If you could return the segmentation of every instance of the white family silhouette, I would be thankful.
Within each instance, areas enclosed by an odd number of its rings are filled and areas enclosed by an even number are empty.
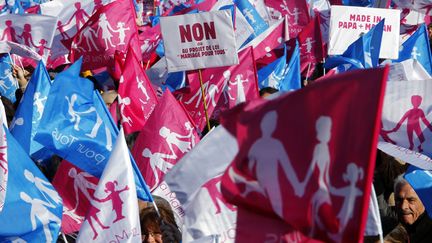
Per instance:
[[[37,222],[41,223],[44,231],[46,242],[51,242],[53,239],[49,225],[52,222],[59,224],[61,223],[61,219],[56,215],[50,211],[50,208],[53,209],[62,204],[62,201],[60,197],[53,187],[48,182],[41,178],[35,176],[29,171],[25,169],[24,171],[24,175],[27,180],[35,184],[35,186],[39,189],[43,196],[47,200],[43,200],[40,198],[33,198],[25,192],[20,192],[20,197],[25,203],[31,204],[30,213],[30,219],[33,231],[37,228]]]
[[[311,207],[313,215],[320,215],[318,211],[327,210],[327,216],[333,216],[333,219],[327,218],[322,218],[318,216],[313,218],[313,226],[309,235],[313,235],[317,229],[327,233],[330,238],[340,240],[341,234],[349,222],[353,215],[356,198],[362,195],[362,191],[355,185],[363,179],[363,170],[352,162],[347,164],[346,171],[343,175],[343,181],[348,182],[347,186],[340,188],[334,188],[331,183],[330,178],[330,168],[331,160],[329,147],[329,143],[331,139],[331,131],[332,121],[330,117],[326,116],[322,116],[318,118],[315,125],[316,131],[316,138],[319,142],[315,146],[313,153],[312,159],[304,179],[300,180],[282,142],[272,136],[277,127],[277,120],[278,116],[276,111],[269,111],[264,116],[260,124],[261,132],[262,136],[255,141],[251,147],[248,154],[249,162],[248,166],[250,171],[255,171],[258,184],[254,184],[250,181],[235,172],[233,168],[230,168],[229,173],[232,180],[238,183],[250,184],[250,186],[245,188],[248,190],[242,194],[246,197],[249,192],[254,191],[267,196],[271,204],[273,209],[279,216],[285,217],[283,209],[286,202],[282,194],[280,186],[280,178],[278,168],[282,168],[284,174],[290,183],[295,195],[300,198],[305,196],[306,189],[316,168],[318,172],[318,187],[311,197]],[[343,203],[337,215],[332,207],[332,196],[343,197]],[[339,223],[331,223],[336,217]]]
[[[180,156],[175,152],[174,145],[180,151],[182,155],[186,153],[195,146],[196,143],[194,133],[194,128],[190,122],[186,122],[184,126],[188,132],[186,135],[182,135],[170,130],[168,127],[164,126],[160,128],[159,133],[160,136],[165,139],[171,153],[172,154],[166,154],[159,152],[153,152],[148,148],[144,148],[142,155],[143,157],[148,159],[151,168],[155,179],[155,182],[151,189],[152,190],[156,188],[160,181],[159,174],[161,171],[165,175],[174,165],[174,161]]]
[[[81,120],[81,116],[93,113],[95,113],[96,117],[96,121],[90,133],[86,133],[85,135],[90,138],[96,138],[98,134],[100,128],[103,122],[102,118],[99,115],[96,110],[94,106],[89,107],[87,110],[83,111],[76,111],[74,107],[75,107],[75,103],[77,100],[77,94],[73,93],[70,98],[68,96],[64,96],[68,103],[68,114],[72,117],[68,120],[74,124],[74,128],[76,131],[80,131],[80,127],[79,127]],[[106,144],[105,146],[108,151],[112,151],[112,141],[111,132],[107,126],[105,125]]]

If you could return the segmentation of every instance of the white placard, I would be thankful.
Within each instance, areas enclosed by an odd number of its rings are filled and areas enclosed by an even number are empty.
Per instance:
[[[360,35],[366,33],[381,20],[385,19],[380,53],[379,57],[382,58],[397,59],[399,52],[400,14],[400,10],[394,9],[386,9],[359,7],[337,6],[331,6],[330,31],[328,55],[340,55],[346,50],[348,46],[358,39]]]
[[[173,72],[223,66],[229,66],[238,64],[238,57],[236,49],[235,35],[232,23],[231,10],[222,10],[220,11],[165,17],[160,17],[161,31],[164,42],[164,46],[168,72]]]

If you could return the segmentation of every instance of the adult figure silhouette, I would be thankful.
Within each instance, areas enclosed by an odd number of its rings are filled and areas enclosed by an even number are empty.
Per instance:
[[[263,188],[271,204],[273,209],[279,216],[284,217],[283,212],[283,204],[287,202],[283,199],[280,187],[279,169],[281,167],[286,177],[290,182],[296,195],[300,195],[300,191],[298,191],[300,184],[298,178],[289,158],[282,142],[272,136],[277,127],[277,120],[278,116],[276,111],[269,111],[263,117],[260,125],[262,136],[255,141],[251,147],[248,154],[249,161],[249,170],[252,171],[255,167],[255,171],[258,182]]]
[[[411,151],[414,147],[413,135],[415,132],[420,142],[418,146],[418,151],[421,152],[423,151],[422,144],[425,140],[425,138],[420,125],[421,120],[427,128],[432,132],[432,126],[425,116],[424,111],[420,107],[423,98],[419,95],[412,95],[411,98],[411,102],[413,107],[406,112],[399,121],[394,128],[388,131],[384,131],[384,133],[392,133],[398,131],[403,123],[407,120],[407,134],[409,142],[409,148]]]

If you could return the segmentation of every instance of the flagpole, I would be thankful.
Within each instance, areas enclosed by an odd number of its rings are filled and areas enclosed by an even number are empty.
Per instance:
[[[311,63],[309,62],[306,76],[305,81],[304,87],[305,86],[306,86],[308,82],[309,73],[310,71]]]
[[[325,58],[323,58],[323,63],[322,61],[323,65],[323,68],[322,66],[323,70],[323,76],[327,75],[326,74],[326,69],[324,67],[325,62]]]
[[[206,95],[204,90],[202,78],[202,74],[201,69],[198,70],[199,74],[199,78],[201,90],[203,102],[204,104],[205,117],[206,117],[208,131],[212,130],[211,129],[210,123],[209,120],[207,106],[206,99]]]
[[[10,52],[8,52],[9,57],[12,64],[15,65],[15,63],[12,58]]]
[[[64,234],[65,233],[61,233],[62,236],[65,243],[69,243],[68,242]]]

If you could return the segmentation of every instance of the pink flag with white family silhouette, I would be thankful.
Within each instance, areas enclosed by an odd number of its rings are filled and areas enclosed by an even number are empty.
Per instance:
[[[239,53],[239,64],[227,67],[207,68],[202,71],[202,79],[209,118],[213,116],[213,112],[219,112],[247,100],[256,99],[258,90],[257,83],[256,71],[250,47]],[[199,78],[199,72],[192,71],[187,74],[190,86],[181,90],[175,92],[177,98],[185,107],[191,117],[200,130],[205,129],[206,121],[204,106]],[[218,117],[218,113],[213,117]]]
[[[150,60],[151,56],[151,55],[156,49],[162,38],[160,27],[160,25],[155,25],[157,26],[150,27],[146,27],[145,31],[141,32],[139,35],[139,39],[142,56],[143,61],[146,62]]]
[[[0,115],[2,116],[0,126],[1,124],[0,131],[0,213],[2,210],[5,202],[6,196],[7,187],[8,175],[8,171],[7,150],[7,145],[6,134],[4,129],[6,129],[3,122],[7,119],[6,118],[3,105],[0,101],[0,104],[2,111]]]
[[[276,99],[268,101],[257,100],[236,107],[222,115],[222,125],[236,137],[239,145],[239,151],[233,162],[226,171],[222,179],[222,192],[229,202],[236,204],[239,208],[252,210],[268,216],[280,218],[292,228],[311,238],[322,240],[328,242],[361,242],[366,221],[371,187],[384,91],[388,71],[388,67],[380,69],[370,69],[352,72],[332,77],[307,88],[287,94]],[[236,240],[240,242],[264,241],[267,231],[264,226],[261,231],[254,231],[249,234],[238,234]],[[244,224],[237,224],[238,233],[257,221],[243,221],[238,218]],[[283,233],[276,237],[283,237]]]
[[[121,122],[126,134],[141,130],[153,111],[157,103],[157,97],[148,79],[148,78],[139,62],[137,57],[132,48],[129,47],[125,62],[123,66],[122,75],[120,78],[118,92],[118,99],[120,111]]]
[[[0,40],[13,42],[25,45],[29,47],[47,60],[48,56],[54,36],[56,17],[46,16],[34,14],[19,15],[13,14],[9,14],[0,16],[0,32],[1,30]]]
[[[432,104],[432,99],[430,96],[430,90],[432,90],[432,85],[429,80],[405,80],[403,81],[389,81],[387,85],[381,124],[379,149],[391,155],[424,169],[432,169],[431,165],[432,159],[432,114],[431,110]]]
[[[285,41],[289,39],[288,32],[287,22],[286,17],[276,22],[266,30],[246,45],[242,50],[250,46],[254,47],[253,48],[253,53],[255,60],[257,60],[265,56],[269,56],[271,51],[276,48],[281,46]]]
[[[99,8],[113,1],[113,0],[104,1],[100,0],[56,0],[56,1],[45,3],[41,5],[41,14],[53,16],[59,16],[55,26],[55,33],[53,42],[51,58],[54,60],[59,57],[69,53],[69,49],[62,44],[62,41],[72,38],[98,9]]]
[[[240,63],[237,68],[231,70],[229,69],[223,72],[223,74],[226,83],[224,87],[222,96],[219,100],[213,112],[212,119],[218,119],[220,113],[237,105],[246,101],[255,99],[259,97],[258,84],[257,76],[256,71],[252,48],[248,48],[239,53],[239,61]],[[208,72],[212,71],[209,68]]]
[[[116,241],[120,238],[128,242],[141,242],[141,233],[138,208],[138,203],[131,160],[123,131],[121,128],[112,153],[93,195],[91,204],[86,216],[86,219],[81,228],[77,240],[79,242],[107,242]]]
[[[55,188],[63,200],[63,212],[61,229],[63,233],[67,234],[79,231],[80,227],[84,220],[87,212],[91,204],[96,204],[91,200],[96,189],[99,179],[82,170],[65,160],[63,160],[58,168],[52,183]],[[94,207],[98,205],[93,205]]]
[[[83,70],[96,69],[105,66],[112,61],[115,50],[125,51],[128,47],[129,41],[136,53],[140,53],[140,48],[138,44],[138,34],[135,20],[135,16],[133,6],[129,0],[118,0],[101,7],[96,11],[76,34],[72,39],[70,54],[69,59],[74,62],[83,56]],[[67,41],[63,41],[67,45]]]
[[[132,154],[147,184],[153,191],[163,179],[164,175],[176,164],[178,160],[182,158],[184,154],[191,150],[199,141],[199,137],[196,131],[194,122],[189,117],[183,108],[167,89],[162,97],[156,107],[143,129],[138,136],[132,150]]]
[[[298,33],[310,22],[309,15],[309,11],[308,6],[306,0],[264,0],[265,4],[268,8],[269,13],[272,19],[278,19],[282,18],[286,16],[288,20],[287,22],[289,26],[289,37],[293,38],[297,37]]]
[[[302,74],[306,77],[310,77],[313,72],[315,68],[315,64],[323,61],[324,57],[324,45],[322,39],[321,31],[320,26],[320,19],[317,15],[309,24],[305,26],[298,36],[300,51],[300,67]]]

